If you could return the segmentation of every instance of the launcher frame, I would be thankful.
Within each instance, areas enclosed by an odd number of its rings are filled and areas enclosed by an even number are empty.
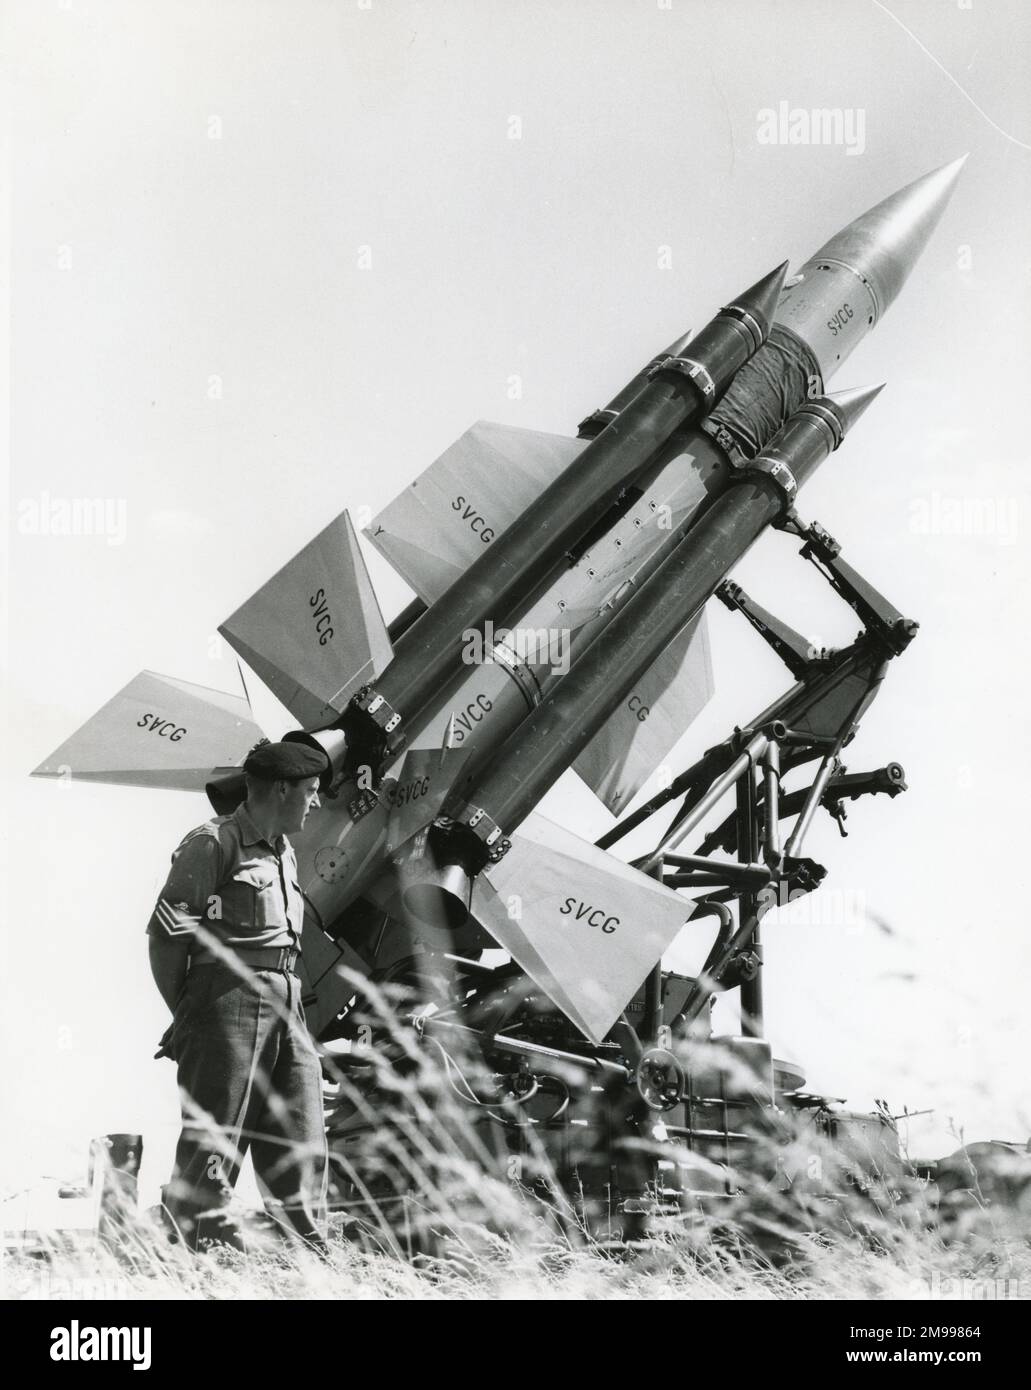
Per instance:
[[[668,787],[606,832],[596,843],[605,850],[678,799],[680,803],[657,845],[634,864],[669,886],[712,889],[697,904],[691,920],[716,914],[721,926],[692,989],[675,1017],[672,1032],[687,1032],[719,992],[739,987],[743,1035],[761,1038],[764,1028],[762,919],[768,909],[819,887],[827,869],[800,853],[818,808],[828,810],[845,836],[846,801],[878,792],[893,797],[906,789],[903,769],[897,762],[866,772],[849,774],[839,758],[879,690],[890,661],[906,649],[919,629],[841,557],[841,546],[818,522],[804,523],[792,507],[777,528],[804,541],[800,551],[862,620],[864,626],[852,644],[840,649],[819,649],[728,580],[715,593],[728,609],[742,613],[786,665],[796,681],[780,697],[677,776]],[[665,1039],[662,962],[657,962],[645,983],[645,1018],[639,1036],[640,1049],[662,1045]],[[735,809],[701,841],[693,855],[676,852],[720,800],[733,789]],[[784,794],[780,783],[787,772],[818,760],[818,767],[808,787]],[[784,841],[781,820],[798,817]],[[733,861],[713,857],[718,849],[735,854]],[[620,1026],[631,1028],[625,1014]],[[736,919],[728,910],[736,902]]]

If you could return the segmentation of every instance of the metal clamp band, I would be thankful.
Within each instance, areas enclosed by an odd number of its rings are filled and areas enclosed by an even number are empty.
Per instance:
[[[380,804],[380,799],[376,792],[369,789],[364,789],[357,796],[347,803],[347,810],[352,822],[356,823],[377,808]]]
[[[599,408],[586,417],[578,426],[578,433],[582,436],[587,432],[590,437],[595,437],[613,421],[618,417],[618,411],[608,408]]]
[[[387,736],[394,734],[401,724],[402,720],[401,714],[392,708],[387,701],[370,687],[365,687],[355,698],[355,706],[371,718],[374,724]],[[393,738],[387,737],[385,742],[386,752],[391,753],[398,751],[406,741],[407,735],[403,732]]]
[[[514,652],[503,644],[489,643],[487,649],[492,660],[509,668],[515,668],[519,663],[519,659]]]
[[[502,829],[483,808],[464,803],[450,819],[457,825],[461,825],[470,830],[480,839],[486,848],[491,862],[498,862],[511,847],[511,841],[503,836]]]
[[[687,377],[702,393],[708,399],[716,397],[716,385],[707,368],[700,362],[691,358],[679,356],[667,358],[649,371],[649,380],[668,373]]]
[[[797,482],[787,463],[768,453],[763,453],[753,460],[742,470],[745,475],[761,475],[771,480],[780,490],[789,504],[792,502],[797,491]]]
[[[531,710],[541,703],[543,697],[539,682],[530,667],[503,643],[499,644],[489,644],[488,649],[491,659],[502,666],[516,684]]]

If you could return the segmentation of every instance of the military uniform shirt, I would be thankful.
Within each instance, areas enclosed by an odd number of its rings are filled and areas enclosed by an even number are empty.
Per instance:
[[[227,949],[239,946],[300,949],[304,904],[299,883],[295,852],[284,834],[273,845],[263,836],[243,803],[233,814],[214,818],[189,833],[172,856],[172,868],[147,927],[147,935],[168,938],[197,938],[190,955],[196,964],[214,960],[217,956],[203,945],[204,933],[211,932]]]

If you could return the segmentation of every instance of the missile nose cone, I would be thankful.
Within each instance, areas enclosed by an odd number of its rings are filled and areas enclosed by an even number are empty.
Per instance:
[[[789,263],[786,260],[734,299],[734,305],[753,317],[761,325],[763,340],[767,336],[776,314]]]
[[[875,318],[879,319],[898,295],[947,207],[966,159],[965,155],[924,175],[880,202],[838,232],[813,256],[813,261],[843,264],[861,277],[870,289],[875,306]]]
[[[846,435],[870,405],[879,395],[884,388],[885,382],[870,386],[850,389],[828,394],[826,398],[833,406],[841,419],[843,429]]]
[[[851,429],[883,389],[884,383],[828,394],[808,401],[792,416],[776,439],[788,460],[797,485],[801,486],[831,452],[838,449]],[[780,457],[779,449],[774,446],[766,457],[775,461]]]
[[[664,352],[661,356],[666,357],[676,357],[681,355],[691,341],[692,337],[692,331],[688,330],[666,348]]]

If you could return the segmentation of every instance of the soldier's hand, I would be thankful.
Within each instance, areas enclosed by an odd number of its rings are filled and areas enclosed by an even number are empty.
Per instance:
[[[174,1061],[178,1061],[175,1045],[174,1035],[175,1025],[174,1020],[165,1031],[158,1044],[158,1049],[154,1055],[155,1060],[167,1057]]]

